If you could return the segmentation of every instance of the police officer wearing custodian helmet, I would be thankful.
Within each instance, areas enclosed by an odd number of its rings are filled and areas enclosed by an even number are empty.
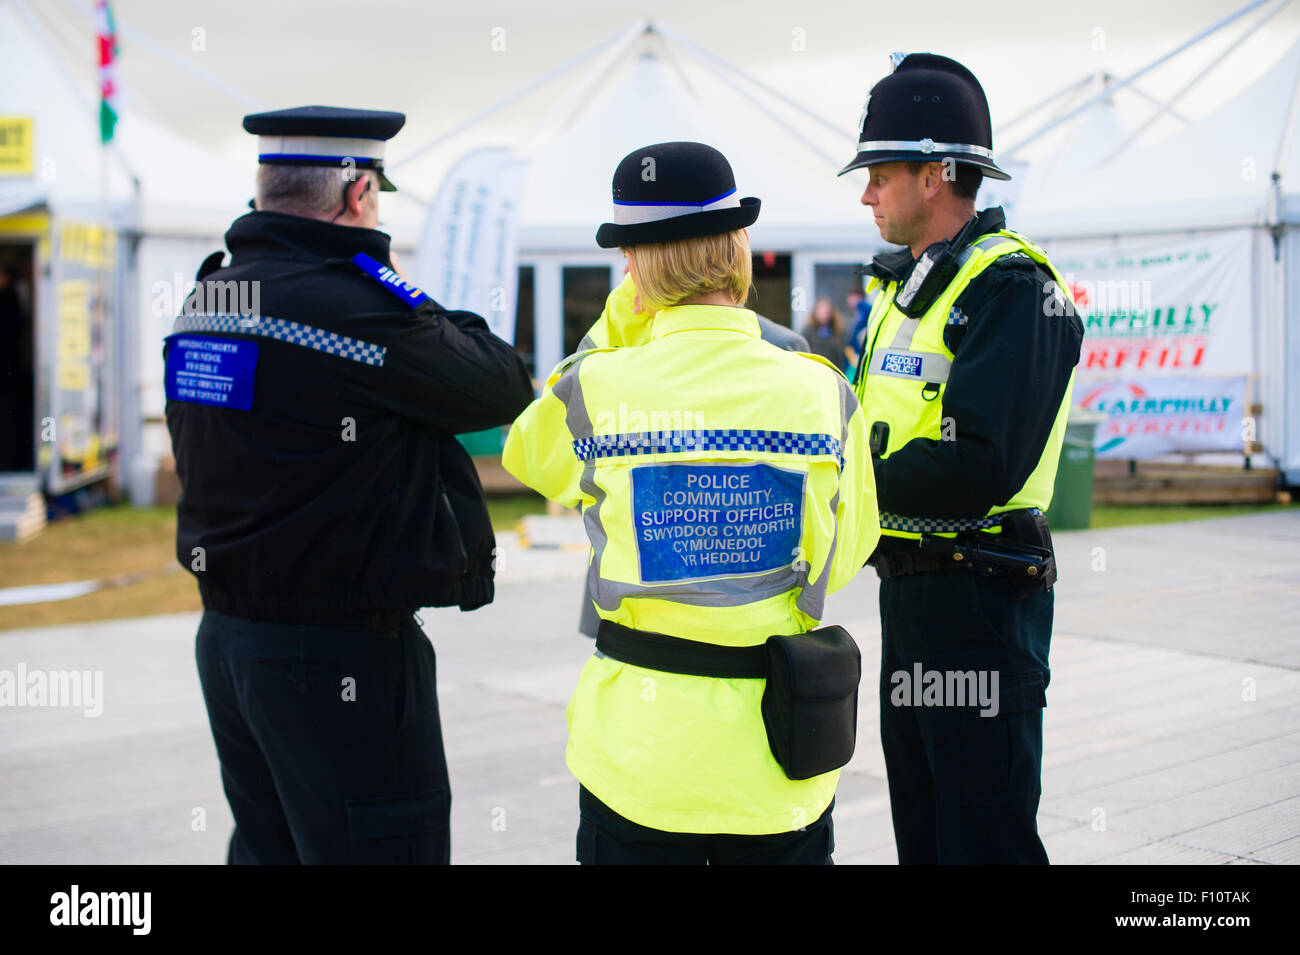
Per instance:
[[[448,862],[450,792],[438,711],[433,648],[413,615],[420,606],[480,607],[493,599],[493,534],[475,469],[454,435],[510,422],[532,399],[532,387],[518,355],[474,314],[446,310],[393,272],[388,235],[378,230],[378,192],[394,189],[383,172],[384,145],[405,123],[401,113],[309,107],[247,116],[243,127],[260,138],[256,210],[234,221],[225,237],[232,259],[211,255],[165,346],[167,415],[182,492],[178,508],[177,557],[196,576],[205,609],[197,636],[198,669],[235,826],[227,859],[232,863]]]
[[[881,731],[899,860],[903,863],[1047,863],[1036,829],[1055,569],[1045,512],[1051,498],[1083,332],[1062,278],[1041,249],[1008,228],[999,206],[976,212],[975,197],[982,178],[1009,179],[993,160],[989,110],[981,85],[968,69],[945,56],[895,55],[896,69],[872,89],[863,113],[857,154],[842,172],[865,167],[870,179],[860,202],[872,208],[881,237],[904,248],[875,256],[867,292],[875,292],[856,387],[870,430],[882,537],[871,561],[879,574],[882,624]]]

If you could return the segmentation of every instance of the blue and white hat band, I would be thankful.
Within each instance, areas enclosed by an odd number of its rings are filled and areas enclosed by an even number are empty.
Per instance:
[[[346,137],[304,136],[259,136],[258,146],[259,160],[288,159],[298,160],[313,157],[332,160],[348,157],[358,160],[383,160],[386,142],[382,140]]]
[[[613,222],[618,225],[630,225],[658,221],[696,213],[739,207],[741,203],[734,188],[723,195],[701,202],[677,202],[667,203],[645,202],[626,202],[614,201]]]

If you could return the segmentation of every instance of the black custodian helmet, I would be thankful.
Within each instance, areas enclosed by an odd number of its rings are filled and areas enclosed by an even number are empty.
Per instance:
[[[973,73],[955,60],[928,52],[901,56],[891,74],[878,82],[871,90],[863,109],[857,155],[839,173],[883,162],[905,160],[940,161],[946,158],[978,167],[989,178],[1005,180],[1012,178],[993,161],[990,111],[984,91]]]

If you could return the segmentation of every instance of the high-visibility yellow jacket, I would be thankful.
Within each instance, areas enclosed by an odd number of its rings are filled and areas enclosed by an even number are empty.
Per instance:
[[[945,324],[965,319],[953,305],[973,280],[1003,256],[1020,253],[1039,263],[1052,275],[1058,290],[1070,287],[1042,250],[1019,233],[1003,229],[979,237],[958,254],[959,271],[921,316],[909,319],[894,303],[898,282],[871,282],[881,288],[870,314],[856,390],[869,422],[884,421],[889,427],[888,448],[881,458],[886,459],[914,439],[951,440],[945,433],[945,423],[956,424],[944,416],[944,395],[955,356],[943,340]],[[1045,511],[1050,504],[1069,411],[1074,377],[1071,371],[1051,430],[1035,468],[1024,483],[1005,503],[991,507],[985,515],[968,518],[931,518],[883,511],[880,515],[881,532],[889,538],[918,540],[924,532],[953,537],[959,532],[979,530],[999,534],[1001,513],[1026,508]],[[1026,369],[1008,372],[1025,375]]]
[[[815,356],[786,352],[761,341],[754,312],[725,306],[689,305],[663,309],[645,322],[644,345],[583,351],[563,361],[548,378],[543,394],[513,424],[502,456],[505,469],[544,495],[568,506],[580,505],[592,547],[587,587],[601,617],[632,628],[730,646],[761,645],[769,635],[805,632],[819,624],[826,595],[844,586],[870,556],[879,534],[865,423],[851,388],[837,370]],[[833,798],[839,771],[798,782],[788,779],[770,752],[760,708],[764,680],[695,677],[639,668],[596,654],[585,664],[568,708],[567,765],[582,784],[616,812],[643,826],[678,832],[768,834],[799,828],[818,818]],[[625,330],[639,323],[616,289],[607,304],[606,326]],[[617,334],[607,340],[636,345],[638,339]]]

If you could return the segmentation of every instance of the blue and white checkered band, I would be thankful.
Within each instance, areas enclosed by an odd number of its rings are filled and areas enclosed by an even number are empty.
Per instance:
[[[264,316],[217,313],[195,313],[178,316],[173,327],[173,333],[192,332],[217,332],[264,337],[305,347],[371,366],[383,366],[387,347],[363,341],[295,322]]]
[[[840,440],[832,435],[746,429],[699,429],[600,435],[573,440],[574,453],[582,461],[612,457],[704,451],[742,451],[835,457],[838,461],[843,458]]]
[[[957,533],[965,531],[982,530],[1000,525],[1004,516],[1002,514],[976,519],[938,519],[910,517],[883,511],[879,513],[880,529],[914,533]],[[1030,507],[1029,512],[1036,515],[1041,514],[1041,509]]]
[[[618,225],[638,224],[662,220],[695,213],[740,207],[740,200],[734,188],[724,194],[702,202],[676,202],[666,203],[622,201],[614,200],[612,221]]]
[[[949,317],[947,323],[949,325],[967,325],[969,321],[968,316],[958,308],[954,306],[950,310]]]

